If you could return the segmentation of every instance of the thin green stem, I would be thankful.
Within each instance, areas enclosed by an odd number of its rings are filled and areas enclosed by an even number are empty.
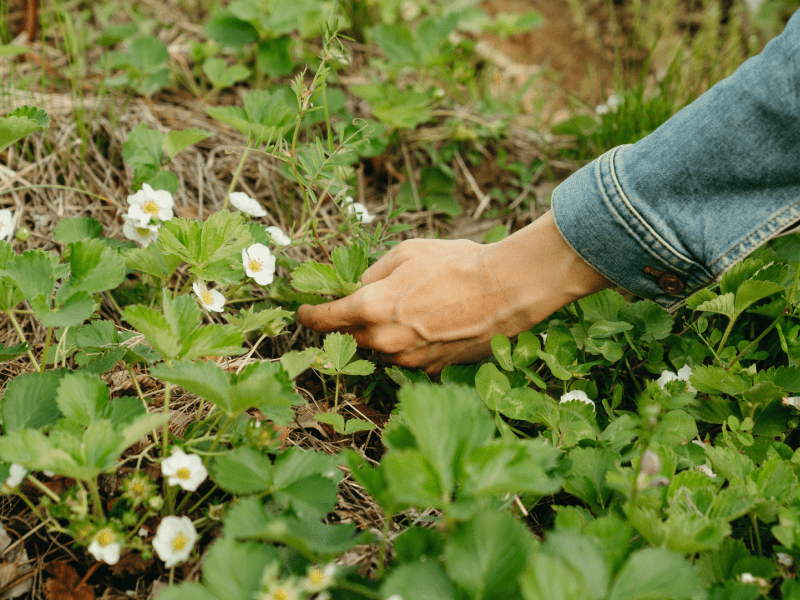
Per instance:
[[[45,522],[47,520],[41,514],[35,506],[26,495],[25,495],[20,492],[16,492],[16,495],[25,503],[41,522]]]
[[[249,142],[248,138],[248,145],[246,146],[238,165],[231,182],[225,199],[221,210],[226,210],[229,203],[229,196],[233,191],[235,187],[237,181],[242,170],[244,162],[250,151]]]
[[[49,326],[46,331],[46,339],[42,355],[42,366],[47,365],[47,357],[52,338],[53,328]],[[55,357],[53,362],[55,366],[56,362]]]
[[[104,514],[102,506],[102,501],[100,497],[97,479],[96,477],[87,482],[92,498],[93,507],[92,508],[93,513],[98,520],[104,519]]]
[[[763,556],[763,552],[761,540],[759,531],[758,527],[757,516],[750,512],[750,517],[756,541],[756,544],[759,556]]]
[[[13,311],[4,311],[9,317],[22,343],[26,343],[27,340],[22,330],[20,325],[15,316]],[[30,360],[37,372],[42,373],[44,369],[39,364],[35,358],[33,354],[31,349],[26,350]]]
[[[335,396],[334,413],[338,413],[338,404],[339,390],[340,374],[337,370],[335,384]]]
[[[719,356],[724,348],[727,340],[729,336],[732,331],[734,324],[738,318],[739,314],[737,314],[730,318],[728,326],[727,326],[716,352],[716,355]]]
[[[207,450],[208,454],[202,463],[207,466],[210,459],[214,450],[219,443],[224,433],[227,429],[233,422],[233,418],[228,414],[228,418],[222,426],[218,431],[208,451]]]
[[[207,501],[210,496],[219,488],[215,485],[187,511],[187,514],[191,514]],[[186,503],[191,495],[188,493],[182,502],[177,509],[179,511]]]
[[[73,191],[92,197],[104,200],[110,204],[116,204],[105,196],[97,194],[74,187],[51,184],[33,184],[35,185],[23,186],[0,191],[0,194],[4,194],[34,189],[58,189],[62,190]]]
[[[41,482],[37,479],[31,475],[28,475],[27,480],[32,483],[37,487],[51,499],[57,503],[61,502],[61,498]]]
[[[170,401],[171,385],[169,382],[165,382],[164,395],[164,402],[163,411],[167,417],[162,436],[162,457],[165,458],[169,457],[168,450],[169,424],[169,407]]]
[[[125,538],[126,541],[135,535],[138,535],[139,531],[148,517],[154,513],[150,510],[147,510],[141,518],[136,524],[133,528],[131,528],[130,532]]]

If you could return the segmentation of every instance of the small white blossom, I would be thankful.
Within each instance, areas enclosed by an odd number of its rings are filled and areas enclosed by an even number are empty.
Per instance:
[[[776,555],[778,561],[782,566],[790,567],[794,564],[794,560],[793,556],[786,553],[781,552],[777,552]]]
[[[744,583],[756,583],[756,578],[750,573],[742,573],[740,577],[741,577],[741,582]]]
[[[242,250],[242,259],[246,275],[254,279],[257,284],[264,286],[269,285],[274,280],[275,267],[276,259],[265,245],[257,243]]]
[[[4,240],[10,236],[13,231],[14,216],[11,210],[7,209],[0,209],[0,240]]]
[[[170,485],[179,485],[184,489],[188,491],[195,491],[202,482],[207,478],[208,474],[207,470],[199,456],[195,454],[187,454],[179,449],[175,449],[170,457],[162,460],[161,466],[162,474],[169,479],[166,482]]]
[[[322,568],[315,566],[309,568],[307,572],[307,576],[304,582],[304,586],[307,592],[312,593],[318,593],[330,587],[333,582],[336,571],[336,564],[330,563]]]
[[[800,410],[800,397],[783,397],[782,402],[784,405],[791,406],[796,409]]]
[[[267,213],[259,203],[257,200],[242,192],[232,192],[229,196],[229,200],[232,205],[243,213],[256,217],[261,217],[266,215]]]
[[[144,538],[148,537],[149,533],[149,531],[143,527],[141,527],[137,532],[139,537]]]
[[[292,239],[286,234],[277,226],[266,226],[266,232],[271,238],[273,242],[277,245],[282,246],[286,246],[292,244]]]
[[[354,202],[352,196],[346,196],[344,204],[344,208],[348,215],[355,215],[359,222],[363,224],[369,224],[375,219],[375,215],[370,215],[365,205],[361,203]]]
[[[10,466],[9,476],[5,482],[6,486],[11,489],[15,488],[21,484],[28,472],[27,469],[20,464],[16,463],[12,463]]]
[[[130,206],[128,212],[128,216],[139,221],[142,226],[148,225],[151,219],[157,219],[162,221],[166,221],[173,218],[173,213],[174,201],[171,193],[164,190],[154,190],[149,184],[144,183],[141,190],[133,195],[128,196],[127,201]]]
[[[141,220],[131,217],[128,213],[122,217],[125,221],[123,228],[123,234],[126,238],[141,244],[144,248],[157,239],[159,226],[151,223],[147,223],[143,224]]]
[[[612,95],[608,97],[605,103],[595,107],[595,110],[598,115],[608,114],[610,112],[616,112],[619,107],[623,102],[623,98],[616,94],[612,94]]]
[[[708,464],[703,464],[705,465],[700,465],[695,467],[695,469],[705,474],[709,477],[713,478],[717,476],[716,475],[709,466]]]
[[[580,390],[573,390],[561,396],[560,403],[564,403],[569,401],[576,400],[587,404],[591,406],[593,411],[595,411],[595,405],[593,401],[589,399],[587,395],[584,391]]]
[[[121,550],[121,545],[117,540],[117,534],[109,527],[105,527],[97,532],[88,548],[88,550],[96,560],[105,562],[110,565],[114,565],[119,561]]]
[[[678,370],[677,374],[668,370],[663,371],[657,382],[657,383],[662,390],[669,381],[680,380],[686,382],[687,385],[686,390],[690,393],[695,393],[698,391],[688,382],[692,373],[691,367],[689,365],[685,365],[680,369]]]
[[[193,285],[193,290],[200,300],[203,306],[207,310],[217,312],[223,312],[223,307],[225,303],[225,298],[218,290],[209,290],[205,282],[195,282]]]
[[[188,517],[166,516],[161,520],[152,543],[155,550],[161,560],[165,562],[165,567],[170,568],[188,559],[197,537],[197,533],[192,522]]]
[[[394,594],[390,596],[385,600],[403,600],[403,598],[398,594]]]

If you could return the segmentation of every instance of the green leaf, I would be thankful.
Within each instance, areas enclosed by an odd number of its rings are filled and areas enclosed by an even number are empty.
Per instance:
[[[4,269],[0,272],[0,276],[9,277],[23,293],[26,299],[30,301],[40,297],[49,298],[55,288],[55,278],[53,262],[49,255],[40,250],[28,250],[21,255],[17,255],[7,262]]]
[[[484,512],[479,513],[473,520],[463,523],[446,543],[444,553],[446,568],[452,580],[466,589],[475,600],[505,600],[519,596],[517,580],[525,569],[528,552],[532,551],[533,544],[531,536],[523,524],[506,512]]]
[[[760,300],[778,292],[782,292],[785,290],[784,286],[774,282],[766,281],[748,280],[741,284],[735,294],[735,309],[737,314],[741,313],[754,303]]]
[[[39,429],[45,426],[54,424],[61,416],[56,399],[61,379],[68,371],[62,369],[46,371],[42,373],[24,373],[13,378],[8,384],[0,406],[3,426],[5,434],[24,429]]]
[[[26,352],[33,347],[26,343],[13,346],[5,346],[0,343],[0,362],[12,360],[26,353]]]
[[[68,419],[82,426],[88,426],[92,421],[107,417],[111,411],[109,400],[109,392],[107,386],[99,376],[86,373],[76,372],[66,374],[61,380],[56,399],[60,412]]]
[[[418,384],[401,388],[398,394],[400,402],[400,413],[413,435],[419,449],[435,469],[442,483],[443,492],[449,493],[462,471],[464,461],[471,451],[489,440],[496,428],[476,391],[460,386],[437,386]],[[452,423],[459,423],[459,428],[453,428]]]
[[[289,379],[294,379],[309,368],[315,363],[320,354],[319,348],[307,348],[301,351],[292,350],[283,354],[280,358],[280,363],[288,375]]]
[[[291,447],[275,458],[273,478],[275,490],[282,490],[289,487],[302,480],[313,475],[320,475],[338,483],[343,476],[337,467],[343,460],[338,456],[333,456],[318,452],[311,452],[295,447]]]
[[[337,332],[327,334],[323,344],[323,348],[334,369],[339,371],[352,359],[355,354],[357,347],[355,339],[349,334],[344,334]]]
[[[157,168],[161,166],[164,154],[162,146],[165,135],[158,131],[150,129],[143,122],[132,129],[127,139],[123,144],[123,159],[130,164],[135,173],[141,173],[148,168]]]
[[[0,119],[0,152],[15,142],[34,132],[49,127],[49,117],[42,111],[38,111],[34,108],[22,107],[14,112],[20,112],[19,116],[13,113],[10,115]],[[30,116],[30,110],[34,111],[34,117]]]
[[[227,107],[214,107],[206,108],[206,112],[212,117],[235,128],[252,139],[271,140],[273,141],[290,129],[296,117],[296,99],[292,105],[286,93],[280,89],[273,92],[265,90],[252,90],[244,96],[244,108],[231,106]]]
[[[287,319],[293,318],[293,313],[277,307],[257,310],[252,306],[248,308],[240,311],[238,315],[234,315],[230,313],[223,313],[223,317],[240,332],[245,335],[254,331],[261,331],[266,334],[271,336],[275,336],[282,333]]]
[[[274,548],[253,542],[240,542],[224,535],[213,544],[203,562],[203,584],[220,600],[239,600],[255,598],[261,589],[261,580],[265,568],[277,560],[277,553]]]
[[[331,259],[336,270],[343,280],[350,283],[358,283],[361,276],[368,266],[368,261],[362,246],[358,244],[354,244],[350,246],[340,246],[333,250],[331,254]]]
[[[339,297],[348,295],[361,287],[361,283],[351,283],[344,281],[332,266],[311,261],[305,261],[292,272],[292,287],[301,292],[309,292],[318,294],[331,295]]]
[[[560,380],[567,381],[572,378],[572,374],[568,371],[559,363],[557,358],[553,355],[540,350],[536,352],[538,357],[545,361],[553,375]]]
[[[393,506],[399,506],[408,505],[420,508],[429,506],[443,508],[443,495],[447,493],[446,488],[443,487],[441,478],[428,460],[418,450],[401,450],[387,453],[382,459],[379,467],[383,474],[383,479],[387,482]]]
[[[673,410],[666,413],[658,425],[653,435],[652,439],[666,446],[673,446],[682,444],[685,441],[689,441],[696,438],[698,433],[697,426],[694,418],[682,410]]]
[[[512,356],[512,361],[516,367],[527,367],[533,363],[537,357],[537,353],[541,348],[540,337],[529,331],[523,331],[518,335]]]
[[[314,415],[316,421],[329,425],[339,434],[345,434],[344,418],[340,414],[329,412],[327,413],[318,413]]]
[[[236,494],[251,494],[269,491],[272,485],[272,463],[269,457],[254,449],[242,446],[215,458],[211,465],[211,472],[214,482],[226,491]]]
[[[731,318],[735,317],[736,311],[734,303],[735,295],[731,292],[724,294],[716,297],[710,300],[705,301],[696,306],[694,310],[722,314]]]
[[[602,320],[611,321],[618,321],[618,316],[620,311],[627,306],[625,299],[617,292],[610,289],[605,289],[590,296],[583,298],[578,301],[579,305],[583,311],[585,319],[590,322],[594,322]]]
[[[632,554],[616,578],[609,594],[609,600],[640,600],[656,598],[666,598],[674,600],[680,600],[704,596],[704,592],[699,582],[695,569],[679,555],[664,549],[645,548]]]
[[[285,508],[290,508],[298,518],[316,521],[320,521],[336,507],[337,501],[337,483],[319,475],[312,475],[283,488],[275,492],[274,497],[275,502]]]
[[[118,287],[125,277],[125,264],[117,251],[109,247],[100,239],[92,239],[71,243],[69,249],[71,274],[57,294],[55,303],[60,304],[62,298],[68,298],[76,292],[84,291],[89,295]]]
[[[167,359],[177,358],[181,350],[181,340],[177,334],[173,332],[172,328],[163,314],[149,307],[142,305],[132,305],[124,308],[121,314],[121,319],[127,322],[144,336],[153,349]]]
[[[164,153],[170,161],[180,152],[187,147],[214,135],[211,132],[196,128],[190,128],[185,130],[173,131],[169,131],[164,137],[162,143],[162,148]],[[246,70],[249,76],[249,70],[245,69]]]
[[[394,83],[385,83],[377,85],[373,83],[349,86],[350,91],[370,104],[374,117],[395,129],[413,129],[432,118],[431,105],[433,100],[429,94],[412,90],[399,90]]]
[[[572,466],[565,480],[564,489],[584,501],[596,512],[603,508],[608,506],[613,496],[613,491],[606,483],[607,474],[618,472],[621,458],[618,453],[608,450],[589,447],[585,448],[577,447],[572,450],[569,456],[572,461]]]
[[[407,564],[403,564],[394,569],[386,578],[381,587],[381,598],[387,598],[397,595],[405,600],[456,600],[456,591],[452,582],[448,579],[441,566],[432,561]]]
[[[708,365],[700,365],[692,369],[692,374],[690,378],[690,382],[699,392],[712,393],[723,393],[731,395],[740,395],[747,391],[751,388],[751,382],[744,377],[721,368]]]
[[[239,330],[234,325],[225,325],[213,323],[201,327],[190,333],[184,338],[179,358],[188,359],[209,356],[235,356],[245,353],[243,346],[244,338]]]
[[[604,320],[601,320],[594,323],[589,327],[588,336],[594,338],[606,338],[611,337],[619,333],[633,329],[633,325],[630,323],[622,321],[617,321],[613,322]]]
[[[492,337],[491,342],[490,342],[493,354],[499,365],[506,371],[514,371],[514,366],[512,359],[511,341],[507,337],[501,334],[497,334]]]
[[[475,388],[487,407],[491,410],[498,410],[498,403],[511,389],[511,385],[507,377],[497,369],[495,365],[491,363],[482,364],[475,376]]]
[[[150,244],[149,246],[130,250],[123,255],[123,259],[127,268],[141,271],[144,273],[163,279],[168,279],[182,262],[181,257],[176,254],[165,251],[159,251],[160,241],[158,241],[154,244]]]
[[[30,301],[32,307],[43,327],[74,327],[82,324],[94,314],[95,302],[87,292],[79,291],[74,293],[59,307],[52,309],[44,296],[40,296]]]
[[[376,428],[376,426],[374,423],[355,418],[347,421],[345,428],[345,434],[348,435],[361,431],[370,431]]]
[[[209,79],[215,88],[224,88],[229,87],[235,83],[250,77],[251,70],[239,64],[235,64],[228,67],[224,59],[217,57],[212,57],[205,60],[202,66],[203,71]]]
[[[29,49],[22,46],[18,46],[10,44],[4,44],[0,46],[0,57],[15,56],[27,53]]]
[[[367,360],[359,360],[348,363],[340,372],[346,375],[364,376],[369,375],[374,372],[375,368],[374,364]]]
[[[219,597],[198,583],[188,583],[184,582],[177,585],[170,586],[162,589],[158,596],[158,600],[219,600]]]
[[[91,217],[81,216],[63,219],[57,224],[53,235],[55,240],[68,244],[84,240],[99,238],[102,234],[102,225],[98,220]]]

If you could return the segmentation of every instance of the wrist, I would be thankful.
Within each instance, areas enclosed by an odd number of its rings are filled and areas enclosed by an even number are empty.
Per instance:
[[[584,260],[566,241],[556,226],[552,213],[548,211],[534,222],[501,241],[486,246],[485,267],[496,287],[496,291],[503,296],[507,314],[500,318],[513,324],[514,334],[528,329],[565,305],[608,287],[613,284]]]

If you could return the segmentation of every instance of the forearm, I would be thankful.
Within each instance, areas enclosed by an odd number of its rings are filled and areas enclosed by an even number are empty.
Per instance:
[[[744,63],[736,73],[713,88],[638,143],[614,149],[577,172],[554,191],[553,200],[554,218],[568,242],[603,274],[626,289],[670,307],[717,279],[723,272],[800,218],[800,13],[795,14],[783,34],[771,42],[762,54]]]

